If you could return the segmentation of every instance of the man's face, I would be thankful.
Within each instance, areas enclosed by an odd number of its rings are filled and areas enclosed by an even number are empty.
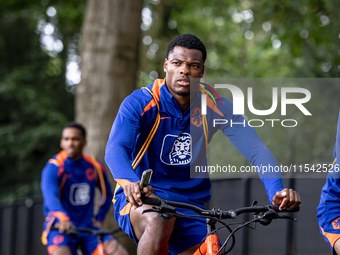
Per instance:
[[[194,49],[189,49],[177,46],[175,46],[173,50],[169,54],[167,59],[165,59],[164,66],[164,71],[166,74],[166,84],[169,91],[175,98],[181,97],[185,97],[190,95],[190,78],[202,78],[204,71],[203,56],[201,51]]]
[[[70,127],[68,127],[63,130],[60,144],[61,148],[65,150],[69,158],[77,159],[81,158],[83,149],[86,144],[86,140],[79,129]]]

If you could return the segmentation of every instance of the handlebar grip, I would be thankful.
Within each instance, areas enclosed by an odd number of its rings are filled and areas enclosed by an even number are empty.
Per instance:
[[[78,230],[82,230],[80,229],[78,229],[72,228],[68,230],[65,234],[72,236],[75,236],[75,238],[78,234]],[[59,228],[58,228],[54,225],[53,224],[50,228],[50,230],[58,230],[59,232]]]
[[[142,198],[143,205],[144,204],[159,206],[161,205],[161,199],[159,198],[149,197],[146,197]]]
[[[300,210],[300,206],[298,206],[290,210],[285,209],[281,210],[279,210],[279,207],[281,206],[277,205],[271,205],[271,207],[274,211],[279,212],[299,212]]]

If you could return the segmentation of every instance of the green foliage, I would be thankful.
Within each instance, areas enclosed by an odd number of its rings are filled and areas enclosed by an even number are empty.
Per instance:
[[[163,0],[159,2],[149,0],[146,5],[153,13],[153,24],[144,31],[144,36],[151,36],[152,43],[143,45],[141,61],[140,87],[150,83],[154,77],[149,75],[156,71],[161,79],[165,76],[162,67],[165,56],[167,44],[173,37],[183,33],[191,33],[197,35],[206,45],[208,54],[205,66],[205,78],[339,78],[339,18],[340,6],[338,1],[329,0],[313,1],[270,1],[266,0],[256,1],[232,1],[213,0],[195,1]],[[312,95],[312,100],[305,106],[313,113],[312,117],[302,117],[298,109],[290,113],[290,118],[296,118],[299,122],[298,127],[286,130],[277,125],[273,128],[257,128],[257,132],[276,157],[280,164],[326,163],[330,162],[333,151],[337,117],[340,106],[339,101],[340,89],[339,84],[329,80],[318,84],[305,80],[302,87],[309,89]],[[229,164],[238,166],[247,164],[243,156],[224,138],[222,133],[213,138],[209,151],[209,158],[211,163],[221,162],[225,165]],[[255,100],[256,109],[268,109],[271,104],[271,91],[271,87],[261,88],[254,86]],[[247,119],[260,119],[247,111]],[[155,47],[154,43],[159,47],[158,51],[153,54],[149,54]],[[232,99],[231,94],[227,97]],[[275,116],[282,119],[282,116]]]
[[[144,34],[152,37],[153,43],[149,45],[143,45],[142,56],[142,77],[146,77],[153,70],[157,71],[160,77],[164,77],[161,63],[165,57],[166,48],[168,41],[180,33],[192,33],[198,36],[207,46],[208,54],[205,73],[207,77],[250,78],[335,77],[339,75],[338,32],[339,22],[338,15],[340,10],[338,1],[328,0],[314,1],[270,1],[266,0],[258,1],[227,1],[217,0],[195,1],[163,0],[156,4],[150,0],[147,6],[153,13],[153,22],[149,29],[145,30]],[[153,56],[144,57],[154,46],[153,42],[159,46],[159,50]]]
[[[163,65],[167,44],[173,37],[181,33],[193,33],[203,40],[207,47],[208,57],[206,62],[205,77],[212,78],[334,78],[339,76],[339,56],[338,52],[339,34],[339,2],[335,0],[299,1],[282,0],[238,1],[207,0],[197,1],[169,0],[145,0],[145,8],[151,11],[152,22],[143,22],[143,38],[150,37],[141,44],[140,59],[140,68],[138,86],[145,86],[158,76],[164,78]],[[39,183],[41,171],[46,161],[59,150],[60,131],[63,125],[74,118],[74,96],[70,92],[74,87],[65,80],[67,61],[76,56],[86,1],[72,0],[32,0],[12,0],[2,2],[0,9],[0,136],[0,166],[1,170],[0,197],[14,197],[30,195],[40,192]],[[332,153],[335,133],[336,113],[339,108],[339,86],[326,84],[321,86],[310,86],[313,100],[308,106],[314,117],[302,119],[302,129],[283,132],[275,128],[270,130],[258,129],[260,136],[277,157],[280,163],[328,161]],[[62,41],[63,50],[47,49],[43,42],[43,31],[45,24],[52,24],[54,28],[52,39]],[[221,146],[216,143],[217,151],[226,153],[231,163],[244,164],[244,159],[238,153],[225,150],[225,143]],[[255,102],[259,109],[268,109],[267,91]],[[52,6],[57,11],[56,15],[48,16],[45,11]],[[213,140],[227,141],[217,137]]]
[[[0,193],[0,199],[9,199],[40,194],[39,182],[42,169],[47,160],[59,151],[59,142],[61,129],[66,122],[73,120],[74,112],[74,95],[66,91],[65,77],[67,58],[67,46],[73,39],[74,34],[79,33],[82,20],[82,11],[85,4],[78,1],[60,1],[54,6],[57,11],[57,15],[53,17],[46,15],[46,9],[53,5],[47,1],[25,1],[13,0],[2,4],[0,11],[1,18],[0,23],[0,74],[0,164],[1,168]],[[61,39],[64,47],[62,51],[55,52],[45,49],[42,40],[42,27],[48,22],[53,23],[55,30],[53,34],[54,39]]]

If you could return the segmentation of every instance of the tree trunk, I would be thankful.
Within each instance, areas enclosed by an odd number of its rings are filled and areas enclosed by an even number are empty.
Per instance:
[[[86,152],[97,157],[100,161],[104,159],[105,148],[113,121],[121,103],[124,98],[133,91],[136,85],[136,81],[138,62],[138,52],[140,41],[141,31],[140,27],[141,21],[141,12],[143,5],[143,0],[107,0],[103,1],[93,0],[88,0],[79,50],[79,54],[81,58],[80,71],[81,69],[81,81],[76,90],[76,120],[84,125],[87,130],[87,141]],[[136,252],[134,247],[134,251],[130,251],[130,255]],[[111,178],[113,189],[115,185]],[[114,218],[111,213],[109,218]],[[134,246],[129,243],[129,247]]]

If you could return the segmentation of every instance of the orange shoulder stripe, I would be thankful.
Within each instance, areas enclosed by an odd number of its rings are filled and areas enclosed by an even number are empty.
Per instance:
[[[60,167],[58,171],[58,177],[60,177],[64,172],[64,168],[62,167]]]
[[[92,161],[91,156],[87,155],[89,154],[83,153],[82,155],[87,162],[91,164],[92,164]]]
[[[68,156],[66,152],[66,151],[63,150],[57,154],[55,159],[51,158],[48,162],[53,164],[59,167],[58,174],[58,176],[61,176],[63,174],[64,170],[63,166]]]
[[[103,205],[105,203],[106,199],[106,188],[105,181],[103,175],[104,173],[105,175],[105,170],[101,163],[93,157],[85,153],[82,154],[83,158],[92,165],[95,171],[95,175],[99,177],[100,185],[101,186],[102,198],[99,204],[99,206]]]
[[[55,159],[51,158],[48,162],[54,164],[59,167],[63,166],[63,165],[66,160],[68,156],[66,152],[66,151],[63,150],[57,154]]]
[[[59,167],[61,166],[60,163],[61,162],[59,162],[55,159],[49,159],[49,161],[48,162],[53,164]]]
[[[154,82],[152,89],[152,92],[156,99],[159,101],[160,97],[160,89],[165,83],[165,79],[156,79]],[[142,115],[153,107],[156,106],[156,103],[153,98],[152,98],[150,102],[146,105],[141,115],[142,117]]]
[[[64,163],[64,162],[67,158],[68,156],[65,150],[63,150],[57,154],[56,159],[59,163],[60,162]]]
[[[104,173],[105,173],[105,169],[100,162],[93,157],[92,157],[85,153],[83,153],[83,156],[85,160],[95,167],[97,167],[98,170],[98,168]]]
[[[58,172],[58,177],[60,177],[63,173],[64,171],[63,164],[60,163],[62,162],[58,162],[58,161],[54,159],[50,159],[48,162],[53,164],[59,167]]]

